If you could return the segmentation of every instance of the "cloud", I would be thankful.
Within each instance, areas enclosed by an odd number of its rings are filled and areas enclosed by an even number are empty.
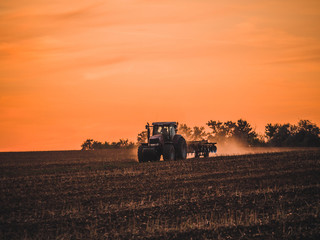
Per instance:
[[[268,62],[266,63],[269,64],[282,64],[299,63],[305,63],[316,62],[320,62],[320,55],[318,56],[304,56],[306,57],[301,56],[288,58],[280,59]]]
[[[94,16],[94,10],[100,7],[101,6],[103,6],[103,3],[97,3],[86,6],[82,7],[83,8],[74,9],[67,11],[63,11],[60,13],[55,14],[47,16],[50,18],[52,18],[56,20],[66,21],[67,20],[83,20],[84,17],[87,17]]]

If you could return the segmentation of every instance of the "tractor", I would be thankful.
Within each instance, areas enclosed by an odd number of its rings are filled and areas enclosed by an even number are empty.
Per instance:
[[[147,143],[142,143],[138,148],[138,158],[139,162],[160,161],[161,155],[163,156],[163,161],[175,160],[179,160],[186,159],[187,155],[187,144],[185,139],[181,135],[177,134],[177,130],[178,124],[175,122],[154,122],[151,127],[148,122],[146,126],[147,132]]]

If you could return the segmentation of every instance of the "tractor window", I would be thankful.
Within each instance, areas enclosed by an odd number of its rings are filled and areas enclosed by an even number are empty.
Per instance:
[[[168,127],[166,126],[164,126],[162,132],[163,134],[167,134],[168,135],[169,134]]]
[[[171,125],[169,129],[170,133],[170,135],[172,138],[175,134],[175,128],[172,126]]]
[[[167,126],[154,126],[153,131],[153,135],[162,134],[164,134],[168,136],[171,135],[169,136],[173,136],[174,134],[172,135],[172,131],[171,127]],[[174,129],[173,130],[174,132]]]
[[[162,130],[162,126],[154,126],[153,131],[153,135],[161,134],[163,129]]]
[[[159,126],[155,125],[157,126],[153,126],[153,135],[157,135],[160,134],[167,135],[165,136],[171,138],[175,135],[176,131],[175,127],[173,126]]]
[[[169,128],[168,126],[163,126],[163,128],[162,133],[165,141],[169,140],[170,137]]]

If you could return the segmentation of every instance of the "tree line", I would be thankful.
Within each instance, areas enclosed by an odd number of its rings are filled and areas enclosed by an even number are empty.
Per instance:
[[[179,125],[178,131],[188,140],[201,140],[206,139],[211,142],[216,142],[221,145],[236,141],[246,146],[260,146],[283,147],[320,147],[320,130],[317,125],[308,120],[300,120],[296,126],[288,123],[284,124],[274,124],[268,123],[265,127],[265,134],[258,134],[252,127],[250,123],[240,118],[237,122],[229,121],[224,122],[211,120],[206,123],[210,130],[209,132],[206,132],[204,127],[200,127],[196,126],[191,128],[184,124]]]
[[[210,130],[208,133],[203,126],[200,127],[196,126],[192,128],[188,127],[186,124],[181,124],[178,129],[179,133],[189,140],[193,141],[197,141],[206,139],[210,142],[216,142],[220,144],[227,144],[227,143],[235,140],[249,146],[255,146],[262,145],[263,141],[262,137],[257,134],[246,120],[239,119],[237,122],[229,121],[223,122],[219,121],[215,121],[211,120],[206,123]]]
[[[106,141],[104,143],[91,139],[87,139],[81,146],[82,150],[88,150],[107,149],[120,149],[118,148],[127,149],[132,148],[136,146],[135,143],[131,142],[130,143],[128,139],[121,139],[117,142],[112,142],[110,143]]]
[[[267,124],[265,128],[265,134],[267,139],[267,143],[272,146],[276,146],[280,147],[284,146],[305,147],[320,147],[320,131],[318,126],[308,120],[300,120],[297,125],[285,124]]]
[[[273,124],[269,123],[265,126],[265,130],[264,134],[258,134],[253,128],[249,122],[242,119],[235,121],[225,121],[225,122],[210,120],[206,124],[210,130],[206,131],[204,126],[198,126],[190,127],[183,123],[178,125],[178,133],[185,137],[186,140],[191,141],[207,140],[210,142],[216,142],[220,145],[224,145],[236,141],[244,146],[253,146],[288,147],[320,147],[320,128],[315,124],[308,120],[301,120],[295,125],[287,123],[285,124]],[[137,143],[129,142],[129,139],[121,139],[117,142],[108,143],[107,141],[103,143],[88,138],[81,146],[83,151],[84,150],[120,148],[132,148],[147,140],[147,131],[141,131],[137,137]]]

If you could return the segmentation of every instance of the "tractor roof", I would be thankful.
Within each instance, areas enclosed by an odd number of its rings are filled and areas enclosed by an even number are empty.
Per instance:
[[[177,123],[175,122],[153,122],[152,124],[153,126],[158,125],[175,125],[176,127]]]

